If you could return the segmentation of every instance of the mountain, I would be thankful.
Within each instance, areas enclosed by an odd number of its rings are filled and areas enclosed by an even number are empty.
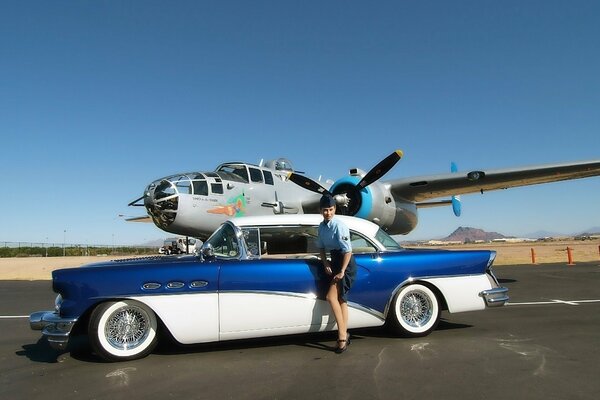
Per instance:
[[[581,232],[577,235],[574,236],[583,235],[588,234],[586,235],[593,234],[599,234],[600,232],[600,227],[592,227],[588,229],[582,232]]]
[[[463,242],[486,241],[490,241],[496,239],[506,238],[508,237],[496,232],[487,232],[481,229],[474,228],[470,227],[460,227],[451,234],[445,238],[441,239],[443,241],[458,241]]]

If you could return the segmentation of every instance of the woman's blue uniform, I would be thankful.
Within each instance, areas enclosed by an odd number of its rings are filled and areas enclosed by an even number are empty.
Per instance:
[[[350,235],[349,230],[345,224],[334,217],[331,221],[322,221],[318,229],[318,237],[317,244],[320,249],[324,249],[326,253],[329,252],[331,257],[331,266],[333,274],[332,278],[336,275],[341,272],[342,263],[344,254],[352,251],[350,240]],[[339,288],[340,301],[347,302],[347,293],[350,289],[356,277],[356,263],[352,255],[350,261],[346,269],[343,280],[338,282]]]

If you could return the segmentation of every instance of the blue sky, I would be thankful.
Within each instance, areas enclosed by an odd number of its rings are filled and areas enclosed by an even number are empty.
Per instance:
[[[0,17],[0,128],[1,132],[0,167],[6,182],[0,188],[3,213],[0,241],[48,241],[76,243],[138,243],[168,236],[152,225],[127,223],[118,215],[137,215],[144,209],[127,207],[151,180],[177,172],[214,169],[221,161],[240,160],[256,163],[261,159],[286,157],[311,177],[341,178],[351,166],[368,169],[392,151],[401,148],[406,156],[385,178],[422,175],[449,171],[451,160],[462,170],[499,168],[600,158],[600,4],[596,1],[483,1],[423,2],[303,1],[185,1],[3,2]],[[419,227],[405,239],[441,237],[464,225],[516,236],[539,230],[578,232],[600,224],[600,177],[463,197],[463,217],[455,218],[450,208],[421,210]]]

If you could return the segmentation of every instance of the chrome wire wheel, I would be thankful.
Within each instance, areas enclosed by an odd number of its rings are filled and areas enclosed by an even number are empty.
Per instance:
[[[157,319],[152,309],[142,303],[132,300],[120,300],[122,301],[102,303],[95,308],[91,315],[88,330],[91,345],[97,354],[105,360],[112,361],[130,360],[145,357],[153,350],[157,342]]]
[[[113,313],[108,320],[105,329],[105,336],[108,342],[115,348],[121,350],[133,349],[139,346],[148,337],[150,330],[150,317],[144,310],[136,306],[125,306]]]
[[[412,284],[402,288],[394,299],[389,320],[391,327],[395,329],[397,333],[403,336],[416,337],[425,336],[435,329],[440,317],[440,308],[438,299],[434,292],[426,286],[421,284]]]
[[[413,290],[402,298],[400,304],[400,314],[405,323],[413,327],[418,328],[423,326],[431,319],[433,310],[433,305],[428,295],[422,291],[418,290]]]

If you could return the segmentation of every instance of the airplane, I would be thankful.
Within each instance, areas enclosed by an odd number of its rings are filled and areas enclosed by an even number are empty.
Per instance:
[[[335,181],[317,182],[294,170],[289,160],[280,158],[256,165],[243,162],[228,162],[221,164],[213,172],[196,172],[177,174],[158,179],[149,184],[141,197],[129,203],[129,206],[145,206],[148,216],[130,218],[126,221],[151,221],[162,230],[179,235],[189,236],[205,240],[222,222],[233,217],[252,215],[319,213],[319,200],[323,193],[331,193],[337,202],[337,214],[350,215],[370,220],[392,235],[410,233],[418,224],[418,210],[430,207],[451,206],[455,215],[460,217],[461,211],[460,195],[566,180],[600,176],[600,160],[540,165],[527,167],[459,172],[454,162],[449,173],[395,179],[387,181],[379,181],[403,156],[402,151],[396,150],[367,172],[357,168],[350,169],[349,174]]]

